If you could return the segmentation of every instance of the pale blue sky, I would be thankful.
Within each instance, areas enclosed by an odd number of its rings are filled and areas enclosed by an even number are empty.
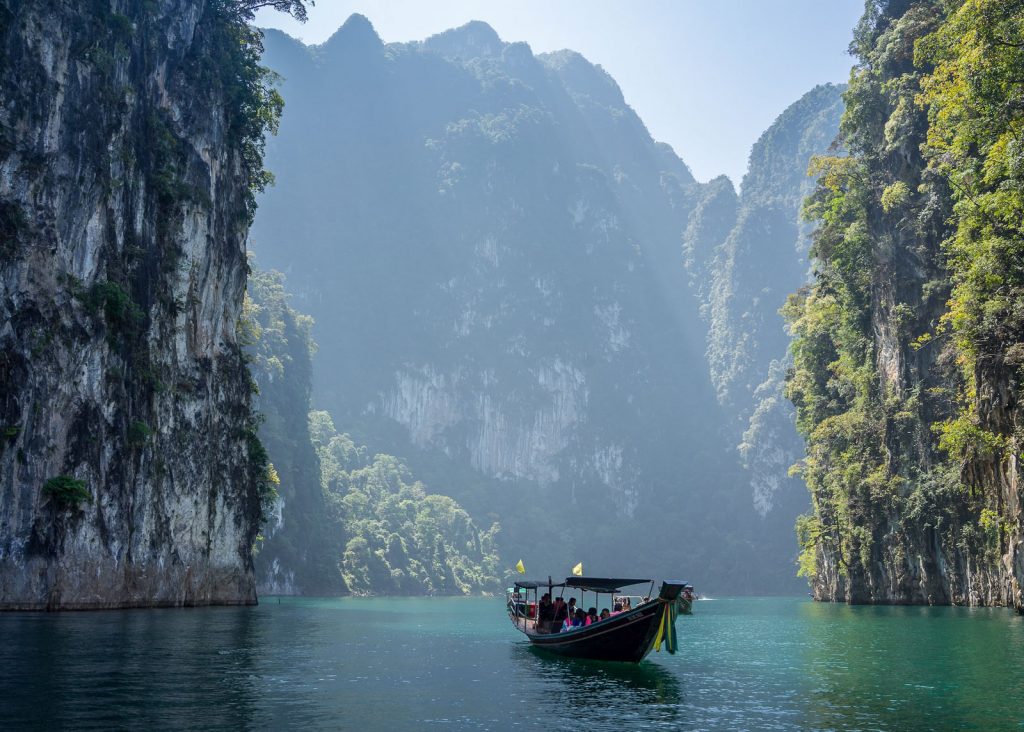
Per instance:
[[[852,59],[847,53],[852,28],[865,6],[861,0],[433,0],[319,0],[303,26],[273,11],[260,11],[258,25],[278,27],[310,44],[322,43],[355,11],[368,17],[385,42],[417,40],[472,20],[485,20],[507,41],[527,41],[536,53],[570,47],[601,65],[618,81],[628,103],[638,112],[655,138],[671,144],[702,182],[724,172],[739,183],[752,144],[782,110],[817,83],[847,81]]]

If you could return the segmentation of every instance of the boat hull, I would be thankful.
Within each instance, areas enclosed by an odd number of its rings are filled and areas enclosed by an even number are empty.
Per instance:
[[[664,606],[663,602],[653,601],[632,610],[582,628],[559,633],[543,634],[523,631],[534,647],[556,654],[578,658],[639,663],[651,650],[657,633]]]

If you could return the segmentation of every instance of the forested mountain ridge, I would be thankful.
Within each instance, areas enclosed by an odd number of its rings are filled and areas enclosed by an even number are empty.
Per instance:
[[[255,603],[251,549],[269,487],[250,409],[250,379],[234,334],[247,277],[244,244],[257,190],[267,181],[261,163],[264,132],[273,127],[280,104],[259,64],[260,38],[250,27],[252,3],[193,0],[154,0],[144,3],[0,2],[0,490],[0,607],[40,609]],[[301,3],[277,3],[301,13]]]
[[[415,479],[404,460],[380,453],[370,457],[365,446],[357,446],[347,434],[338,434],[328,413],[316,410],[309,415],[309,428],[322,465],[322,486],[338,514],[346,541],[337,566],[351,593],[362,594],[418,595],[423,594],[468,594],[500,591],[503,572],[494,542],[501,529],[497,522],[483,531],[461,506],[450,496],[429,492],[423,483]]]
[[[1021,79],[1024,74],[1024,3],[969,0],[962,2],[871,2],[855,32],[853,48],[858,58],[845,99],[841,137],[850,157],[821,159],[819,187],[807,203],[808,217],[822,221],[813,235],[814,283],[793,297],[787,308],[794,335],[794,368],[786,382],[808,450],[799,468],[811,491],[815,511],[801,522],[802,566],[818,599],[892,603],[1021,604],[1024,567],[1020,454],[1020,399],[1024,242],[1020,127]]]
[[[266,62],[284,77],[281,90],[288,103],[279,135],[267,148],[278,185],[262,197],[252,245],[263,263],[287,273],[297,306],[313,315],[319,349],[313,396],[356,441],[407,458],[414,473],[445,490],[483,524],[500,519],[502,549],[533,566],[571,566],[581,559],[612,573],[646,565],[653,572],[675,573],[696,565],[722,590],[779,591],[788,585],[792,547],[788,532],[768,533],[756,510],[703,361],[706,328],[687,289],[679,242],[703,189],[671,149],[654,142],[609,75],[572,51],[535,56],[525,44],[503,42],[484,24],[474,23],[419,43],[383,44],[365,18],[353,16],[326,44],[312,48],[268,30]],[[631,540],[641,531],[675,538],[653,555]]]

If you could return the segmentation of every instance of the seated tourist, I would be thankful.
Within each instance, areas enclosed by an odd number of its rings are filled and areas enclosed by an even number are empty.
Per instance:
[[[567,605],[562,597],[555,598],[552,632],[558,632],[568,615]]]
[[[586,625],[598,622],[599,618],[598,616],[598,612],[596,607],[592,607],[587,611],[586,618]]]
[[[604,608],[603,610],[602,608],[599,618],[599,620],[604,620],[609,618],[610,617],[610,613],[608,609]]]
[[[575,613],[568,616],[562,625],[561,630],[563,632],[575,629],[581,627],[585,624],[586,613],[579,609],[577,609]]]
[[[537,613],[537,631],[540,633],[550,632],[552,622],[554,618],[554,607],[549,593],[545,593],[542,597],[540,601]]]
[[[632,609],[631,605],[631,601],[629,597],[623,597],[622,600],[622,611],[624,612],[628,611]]]
[[[615,603],[613,606],[613,612],[610,614],[618,614],[622,612],[622,607],[621,603]]]

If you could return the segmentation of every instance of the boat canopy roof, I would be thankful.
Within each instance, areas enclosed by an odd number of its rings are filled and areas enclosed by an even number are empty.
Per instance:
[[[579,589],[585,591],[612,593],[617,592],[623,587],[652,582],[650,579],[612,578],[582,577],[570,577],[565,580],[565,586]]]
[[[650,583],[651,579],[575,577],[566,578],[564,582],[516,580],[514,584],[516,588],[533,590],[548,588],[561,588],[568,587],[585,591],[609,593],[618,592],[621,588],[639,584]]]
[[[535,581],[517,580],[514,584],[516,588],[525,589],[534,589],[551,587],[554,588],[560,588],[566,585],[563,583],[553,582],[549,585],[549,581]]]

